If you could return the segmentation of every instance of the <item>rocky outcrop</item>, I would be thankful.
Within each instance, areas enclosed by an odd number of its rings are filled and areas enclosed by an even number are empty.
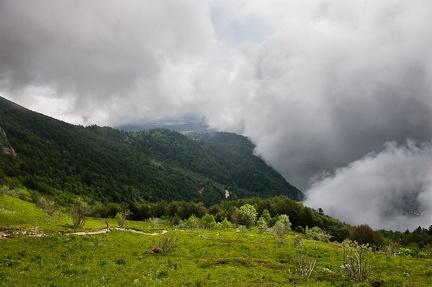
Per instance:
[[[5,154],[15,156],[17,155],[15,151],[10,143],[7,138],[6,133],[1,127],[0,130],[0,155],[1,153]]]

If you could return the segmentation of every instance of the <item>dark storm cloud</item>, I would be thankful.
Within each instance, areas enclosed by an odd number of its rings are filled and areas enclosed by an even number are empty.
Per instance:
[[[183,84],[182,74],[187,74],[184,67],[190,56],[199,59],[201,51],[205,50],[212,36],[212,27],[207,15],[206,5],[197,4],[193,1],[159,1],[151,3],[145,3],[141,1],[129,1],[125,4],[114,1],[60,1],[50,0],[28,1],[11,1],[5,0],[0,2],[0,75],[3,85],[12,95],[19,95],[22,90],[34,87],[46,87],[58,98],[72,98],[75,105],[75,111],[95,121],[109,121],[111,113],[116,114],[116,107],[126,103],[133,107],[141,106],[136,113],[160,109],[180,99],[189,97],[187,83]],[[31,102],[31,94],[24,92],[23,101]],[[100,119],[93,114],[108,114]],[[174,86],[175,94],[169,89]],[[181,77],[176,76],[177,68]],[[119,116],[128,116],[124,113]]]

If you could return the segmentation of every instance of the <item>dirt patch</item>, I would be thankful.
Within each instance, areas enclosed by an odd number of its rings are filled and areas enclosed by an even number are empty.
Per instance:
[[[158,233],[148,233],[143,231],[131,229],[121,228],[106,228],[108,229],[103,229],[98,231],[90,232],[80,232],[68,233],[65,235],[90,235],[107,233],[110,230],[117,230],[130,232],[140,234],[154,236],[161,235]],[[167,230],[163,230],[160,234],[164,234],[168,232]]]

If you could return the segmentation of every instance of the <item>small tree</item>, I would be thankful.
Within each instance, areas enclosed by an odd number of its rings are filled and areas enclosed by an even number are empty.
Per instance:
[[[264,209],[262,213],[260,218],[263,218],[267,224],[267,226],[269,226],[271,222],[271,216],[268,210],[266,209]]]
[[[85,224],[87,220],[87,214],[89,210],[88,207],[87,203],[83,201],[79,198],[77,198],[73,206],[72,210],[72,214],[73,226],[77,228],[79,227],[83,227]]]
[[[285,226],[281,221],[277,221],[273,227],[271,229],[272,233],[279,239],[279,243],[282,244],[286,243],[285,242],[285,237],[288,231],[287,230],[285,227]]]
[[[374,244],[375,242],[375,233],[373,229],[368,225],[367,224],[363,224],[361,225],[355,226],[351,229],[350,238],[352,241],[356,241],[360,244]]]
[[[287,231],[287,232],[291,230],[291,225],[292,225],[289,219],[289,216],[285,214],[282,214],[281,216],[280,214],[279,221],[283,223]]]
[[[149,224],[151,228],[155,228],[161,223],[161,219],[154,217],[152,217],[148,219]]]
[[[225,230],[233,228],[232,227],[232,223],[229,221],[228,221],[226,217],[225,217],[223,221],[222,221],[220,225],[221,225],[221,228]]]
[[[276,236],[278,237],[279,241],[280,244],[284,244],[286,235],[291,229],[291,223],[289,220],[289,216],[284,214],[279,216],[279,219],[271,229],[272,233]]]
[[[115,217],[116,218],[118,222],[118,226],[120,227],[124,227],[126,225],[127,221],[127,220],[132,214],[133,213],[129,210],[124,210],[126,211],[118,212]]]
[[[177,238],[172,234],[168,233],[163,235],[162,235],[159,241],[158,246],[149,250],[149,253],[152,254],[158,253],[163,254],[168,253],[174,250],[178,247],[177,240]]]
[[[257,227],[260,232],[265,232],[267,230],[268,226],[267,222],[266,221],[263,217],[262,215],[258,220],[257,223]]]
[[[318,241],[329,242],[331,236],[323,231],[322,229],[317,226],[310,228],[306,227],[304,237],[308,239],[312,239]]]
[[[159,241],[158,247],[162,249],[164,254],[172,251],[178,247],[177,240],[177,238],[172,234],[168,233],[163,235],[162,235]]]
[[[40,197],[36,199],[36,206],[43,209],[47,215],[52,216],[59,208],[55,202],[52,202],[44,198],[43,198]]]
[[[186,226],[186,227],[191,228],[198,228],[200,224],[200,219],[193,214],[187,219]]]
[[[245,225],[247,227],[253,226],[255,223],[257,215],[257,213],[256,208],[249,204],[246,204],[240,207],[240,223]]]
[[[365,281],[368,277],[368,270],[367,259],[366,255],[370,250],[369,246],[364,244],[359,244],[355,241],[346,240],[342,243],[343,259],[343,265],[345,269],[346,274],[354,281],[358,283]]]
[[[216,226],[216,222],[213,216],[207,213],[201,219],[201,228],[206,229],[210,229],[215,227]]]

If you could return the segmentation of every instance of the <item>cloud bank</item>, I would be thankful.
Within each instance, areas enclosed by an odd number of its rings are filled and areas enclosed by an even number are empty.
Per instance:
[[[407,189],[400,183],[400,192],[386,186],[369,173],[357,173],[357,166],[385,166],[380,157],[397,157],[397,151],[413,152],[412,144],[405,146],[408,139],[416,141],[417,153],[430,160],[429,143],[432,138],[432,24],[430,1],[346,1],[340,0],[304,1],[234,1],[218,0],[198,1],[188,0],[151,2],[134,0],[123,2],[110,0],[64,1],[48,0],[26,1],[0,0],[0,94],[29,108],[78,124],[118,125],[191,115],[204,118],[212,128],[236,132],[249,136],[256,145],[256,154],[262,157],[290,182],[306,191],[309,203],[313,205],[321,199],[327,204],[321,208],[350,222],[359,217],[346,215],[339,201],[324,200],[327,193],[350,202],[352,198],[364,198],[360,186],[368,183],[368,195],[379,197],[375,205],[364,199],[376,217],[367,218],[371,226],[381,226],[382,218],[402,199],[428,194],[426,173],[416,174],[402,162],[379,173],[383,179],[392,179],[391,169],[409,175],[417,183]],[[422,165],[410,156],[400,157],[414,166]],[[337,184],[342,176],[346,182],[362,182],[354,186]],[[395,219],[394,226],[404,226],[402,212],[401,219]],[[422,218],[427,218],[427,206],[422,206]],[[327,189],[333,184],[337,187],[338,194]],[[391,193],[399,199],[384,201]],[[426,159],[422,166],[427,170],[429,165]],[[412,190],[416,185],[420,188],[416,193]]]
[[[430,163],[432,156],[432,143],[417,145],[412,141],[408,141],[405,145],[400,146],[393,142],[387,143],[385,149],[379,153],[371,153],[343,168],[337,169],[333,175],[326,177],[313,185],[309,191],[311,196],[305,200],[306,205],[323,208],[325,212],[337,218],[341,218],[353,224],[360,224],[367,223],[375,229],[384,228],[396,230],[412,230],[418,226],[429,226],[432,221],[432,167]]]

